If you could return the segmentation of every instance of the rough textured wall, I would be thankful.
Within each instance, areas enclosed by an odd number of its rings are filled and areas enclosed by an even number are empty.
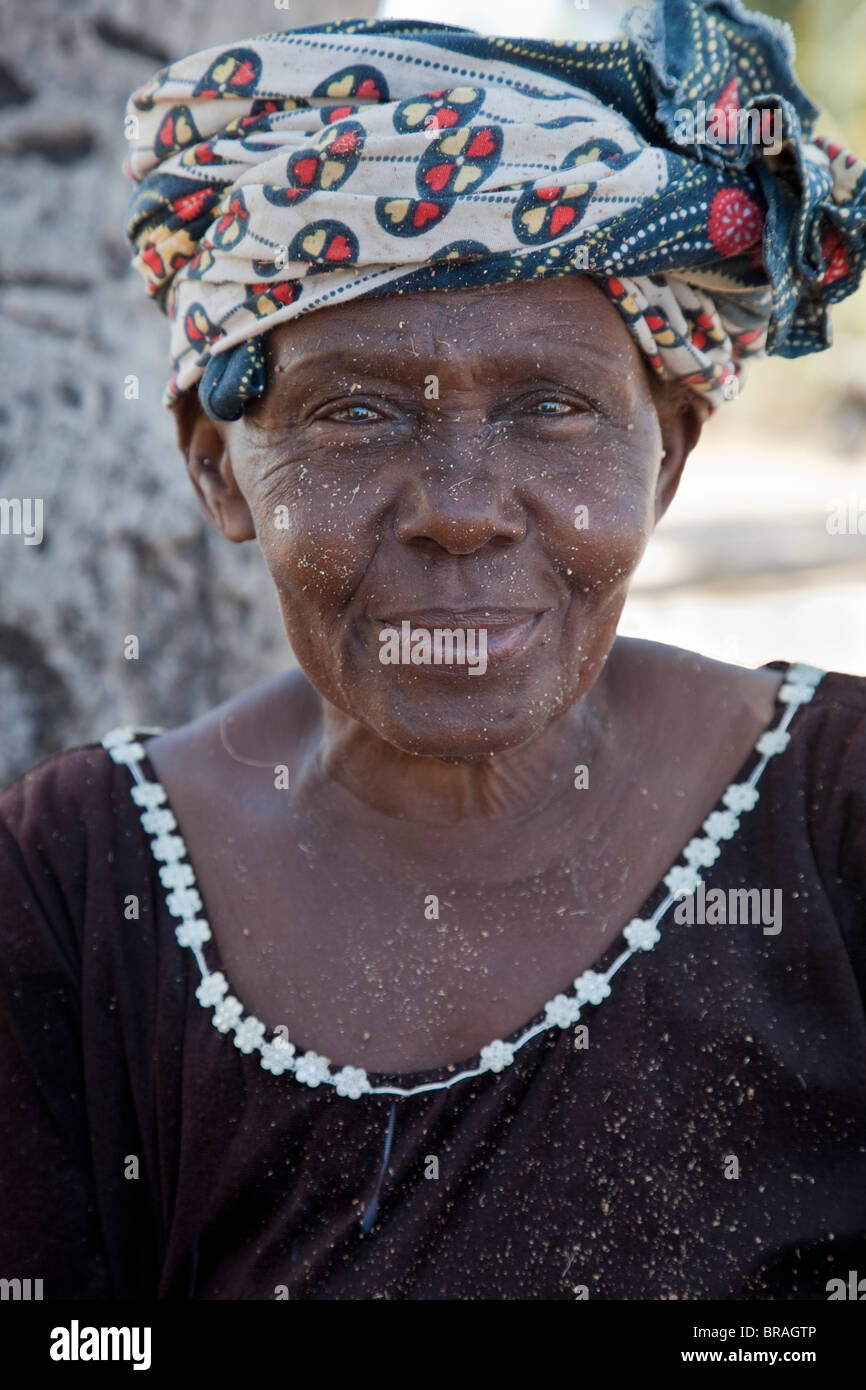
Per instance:
[[[159,404],[167,369],[167,326],[130,266],[122,222],[131,185],[122,173],[124,108],[128,94],[166,62],[202,47],[349,14],[372,13],[375,6],[254,0],[5,0],[0,21],[0,526],[0,636],[0,784],[56,750],[94,738],[123,722],[170,726],[183,722],[291,661],[269,579],[254,545],[235,547],[211,532],[197,508],[174,439],[172,415]],[[43,543],[27,544],[5,500],[43,499]],[[132,373],[139,379],[139,399],[125,399],[124,380]],[[139,638],[139,660],[124,659],[124,638]]]

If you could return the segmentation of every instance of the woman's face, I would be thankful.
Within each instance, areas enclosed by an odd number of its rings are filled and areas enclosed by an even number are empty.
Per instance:
[[[409,753],[478,758],[531,740],[591,686],[612,645],[628,586],[657,519],[672,495],[685,452],[682,423],[669,438],[636,346],[616,310],[588,278],[565,277],[492,289],[424,293],[355,301],[278,326],[268,336],[268,390],[235,424],[215,427],[200,415],[191,449],[214,454],[212,431],[220,434],[222,482],[203,472],[197,480],[221,527],[234,540],[256,534],[279,598],[288,637],[300,664],[322,696],[384,739]],[[475,665],[383,662],[384,630],[402,631],[423,629],[476,629]],[[413,637],[407,648],[389,646],[390,655],[411,655]],[[486,668],[480,660],[486,632]]]

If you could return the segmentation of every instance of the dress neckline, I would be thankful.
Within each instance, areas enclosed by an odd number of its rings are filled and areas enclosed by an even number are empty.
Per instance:
[[[174,933],[180,946],[192,950],[202,977],[195,994],[202,1007],[213,1009],[212,1023],[221,1034],[234,1033],[233,1043],[243,1054],[260,1053],[260,1066],[277,1076],[289,1071],[295,1080],[314,1089],[320,1085],[332,1086],[340,1096],[353,1100],[373,1094],[403,1097],[446,1090],[464,1080],[502,1071],[514,1063],[515,1054],[539,1034],[575,1025],[587,1004],[597,1008],[611,993],[610,981],[635,953],[651,951],[661,938],[659,924],[680,895],[694,893],[702,880],[702,871],[712,866],[722,853],[718,842],[732,840],[738,831],[740,815],[753,809],[759,798],[757,784],[770,759],[785,750],[790,740],[789,726],[799,706],[810,701],[825,672],[803,663],[772,661],[760,668],[785,672],[774,698],[774,714],[710,814],[687,842],[677,859],[645,899],[638,914],[575,981],[572,994],[559,993],[506,1039],[495,1039],[472,1058],[413,1072],[371,1072],[348,1064],[335,1071],[329,1060],[310,1050],[299,1054],[282,1030],[269,1038],[264,1023],[248,1013],[230,989],[217,942],[212,935],[192,864],[176,818],[140,737],[163,733],[161,728],[120,727],[100,740],[115,762],[126,764],[132,775],[131,793],[158,866],[167,911],[179,921]],[[758,760],[748,776],[743,776],[755,756]],[[649,906],[666,889],[652,913]],[[206,943],[213,968],[202,951]]]

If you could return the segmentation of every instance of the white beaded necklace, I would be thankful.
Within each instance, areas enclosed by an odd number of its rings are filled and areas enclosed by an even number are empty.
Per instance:
[[[553,1028],[565,1029],[576,1023],[585,1004],[598,1005],[611,994],[610,980],[637,951],[650,951],[660,939],[659,923],[679,896],[694,894],[702,880],[700,870],[713,864],[720,855],[719,840],[731,840],[738,829],[740,815],[753,809],[759,798],[757,784],[770,758],[783,751],[791,740],[787,729],[799,705],[809,702],[825,672],[806,664],[790,664],[776,698],[786,707],[776,727],[765,731],[754,745],[760,759],[746,782],[731,784],[720,799],[726,810],[714,810],[703,823],[704,837],[692,837],[680,855],[685,862],[674,865],[662,880],[669,891],[650,918],[634,918],[622,931],[627,946],[604,973],[586,969],[574,982],[574,994],[558,994],[544,1006],[545,1019],[523,1031],[514,1043],[496,1039],[481,1049],[477,1065],[443,1080],[409,1087],[371,1085],[365,1069],[348,1065],[333,1070],[328,1059],[312,1051],[301,1053],[282,1034],[266,1039],[264,1023],[244,1010],[221,971],[210,971],[201,949],[212,937],[208,922],[197,914],[204,908],[183,838],[173,833],[178,827],[161,783],[146,780],[139,765],[146,753],[136,734],[160,734],[161,729],[116,728],[100,740],[115,762],[127,765],[132,775],[131,797],[141,811],[141,822],[149,837],[170,914],[180,920],[174,932],[178,943],[194,953],[202,978],[195,995],[203,1008],[213,1008],[212,1024],[221,1034],[234,1033],[234,1044],[243,1054],[260,1053],[260,1065],[272,1074],[293,1073],[296,1080],[314,1088],[322,1084],[334,1087],[338,1095],[355,1101],[367,1093],[406,1097],[449,1088],[466,1079],[502,1071],[513,1062],[515,1054],[533,1038]]]

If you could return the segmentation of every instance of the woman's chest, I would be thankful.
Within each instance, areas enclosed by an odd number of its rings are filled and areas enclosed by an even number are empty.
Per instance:
[[[157,766],[179,818],[214,940],[214,951],[234,996],[270,1030],[283,1027],[295,1046],[375,1073],[424,1070],[470,1059],[494,1039],[509,1039],[614,946],[626,926],[643,908],[715,804],[720,788],[708,782],[705,765],[678,764],[670,795],[661,795],[662,774],[652,758],[638,771],[616,764],[595,771],[591,786],[559,798],[545,819],[517,826],[493,842],[474,824],[445,833],[364,819],[357,807],[342,819],[301,811],[288,799],[276,813],[273,789],[253,791],[253,774],[231,768],[231,785],[193,775],[180,749],[180,761]]]
[[[648,833],[634,835],[635,850],[625,854],[605,833],[576,841],[572,854],[541,871],[510,882],[506,864],[497,882],[469,877],[445,860],[431,860],[423,874],[408,874],[396,855],[391,871],[336,843],[323,828],[309,823],[273,842],[265,827],[245,826],[245,834],[200,838],[196,854],[197,878],[219,961],[234,995],[271,1030],[283,1027],[296,1047],[377,1073],[424,1070],[471,1058],[493,1039],[510,1037],[586,971],[595,967],[656,887],[675,854]]]
[[[707,1298],[823,1297],[830,1255],[862,1227],[857,1181],[866,1127],[864,1088],[843,1089],[851,1052],[864,1055],[864,1031],[839,1009],[826,1028],[819,1062],[800,1028],[809,1008],[755,997],[760,973],[744,949],[726,949],[723,933],[687,965],[688,932],[671,929],[665,950],[640,958],[616,980],[615,995],[590,1016],[589,1047],[575,1049],[570,1030],[555,1031],[528,1044],[511,1070],[460,1084],[453,1091],[392,1102],[386,1095],[347,1100],[322,1087],[311,1091],[292,1076],[271,1077],[207,1030],[194,1030],[188,1044],[202,1060],[195,1096],[197,1124],[185,1130],[186,1159],[172,1205],[176,1253],[188,1250],[183,1231],[203,1233],[196,1297]],[[228,1192],[246,1213],[241,1242],[224,1209]],[[210,1259],[215,1230],[222,1232],[221,1259]],[[164,1279],[181,1278],[168,1264]],[[242,1119],[244,1144],[234,1142]]]

